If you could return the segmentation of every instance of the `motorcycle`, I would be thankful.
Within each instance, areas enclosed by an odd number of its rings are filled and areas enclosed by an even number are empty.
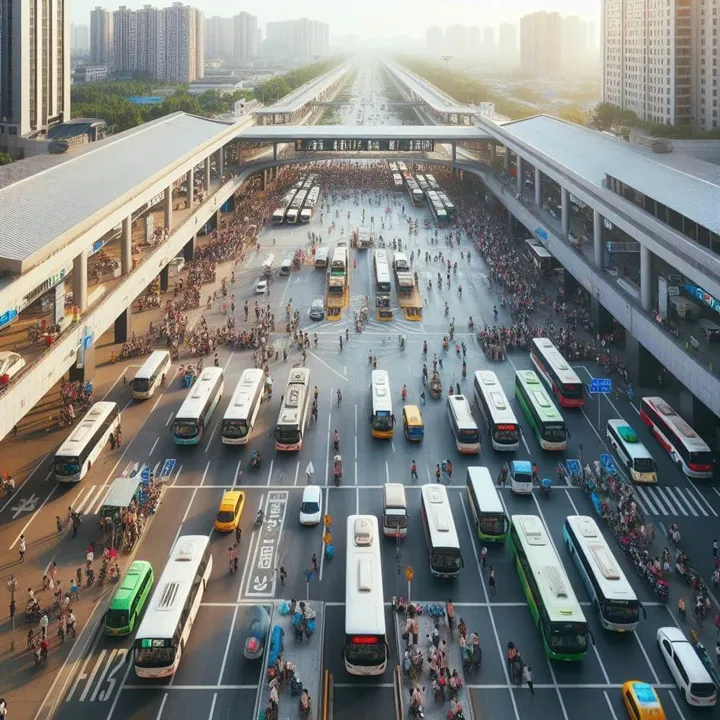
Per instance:
[[[250,464],[252,469],[259,469],[261,466],[261,456],[258,450],[254,450],[251,454]]]
[[[539,484],[541,494],[546,498],[549,498],[551,491],[551,478],[543,478]]]
[[[338,487],[340,483],[342,476],[342,457],[337,453],[334,457],[334,476],[335,486]]]
[[[270,618],[266,609],[259,605],[251,606],[250,613],[250,626],[247,637],[244,644],[244,655],[246,659],[251,660],[259,659],[263,656],[268,633],[270,628]]]
[[[264,513],[261,507],[257,512],[256,517],[253,524],[253,529],[259,529],[262,525],[264,521]]]

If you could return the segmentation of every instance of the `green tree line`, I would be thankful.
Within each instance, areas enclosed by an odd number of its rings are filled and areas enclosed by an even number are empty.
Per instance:
[[[285,74],[273,77],[255,87],[253,94],[255,99],[266,104],[274,103],[278,100],[307,82],[334,69],[346,60],[346,56],[333,56],[333,57],[293,70]]]

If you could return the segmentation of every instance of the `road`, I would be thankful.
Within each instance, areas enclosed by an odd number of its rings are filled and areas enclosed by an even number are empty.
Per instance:
[[[319,335],[318,347],[307,354],[307,365],[320,392],[319,422],[310,425],[299,454],[276,454],[271,436],[289,369],[296,356],[270,364],[276,391],[271,401],[262,406],[249,446],[231,447],[221,444],[217,428],[239,376],[253,362],[251,353],[219,349],[219,362],[225,370],[225,394],[199,446],[175,446],[168,426],[185,395],[177,378],[152,400],[131,402],[119,381],[107,395],[123,407],[123,448],[104,452],[78,487],[57,488],[46,458],[24,488],[18,504],[0,509],[0,548],[6,573],[17,568],[17,539],[25,532],[33,565],[42,568],[54,557],[65,568],[94,535],[96,514],[109,484],[130,461],[154,464],[173,458],[176,463],[159,508],[135,555],[151,562],[158,576],[179,533],[211,534],[214,570],[181,666],[171,682],[148,684],[137,680],[128,659],[132,639],[110,639],[92,632],[98,609],[65,668],[53,667],[43,695],[24,693],[21,686],[34,678],[27,662],[5,677],[18,701],[13,717],[106,720],[124,718],[229,718],[257,705],[260,664],[245,661],[242,653],[248,606],[278,598],[305,597],[326,603],[321,664],[335,676],[334,717],[387,720],[394,717],[391,670],[397,663],[394,642],[386,675],[363,682],[345,673],[340,653],[344,624],[345,517],[354,513],[382,514],[382,484],[391,481],[408,485],[409,531],[399,559],[400,567],[413,567],[412,597],[419,602],[452,600],[470,630],[479,633],[484,651],[482,671],[469,682],[477,718],[555,719],[625,717],[618,687],[628,679],[644,679],[656,686],[670,720],[694,717],[676,690],[655,642],[656,628],[675,623],[672,611],[655,601],[622,557],[621,561],[649,615],[633,635],[603,632],[578,575],[561,546],[561,525],[568,514],[593,512],[587,498],[574,487],[555,487],[549,499],[501,494],[508,513],[533,513],[544,519],[593,630],[595,645],[582,664],[548,663],[506,548],[490,547],[489,562],[496,570],[497,594],[489,595],[463,489],[465,469],[470,463],[486,465],[494,477],[508,457],[492,450],[485,433],[479,459],[457,454],[442,399],[422,407],[426,437],[420,446],[406,442],[399,427],[392,440],[373,440],[370,434],[369,353],[389,372],[396,417],[401,418],[400,388],[406,383],[410,402],[420,404],[423,340],[439,355],[448,323],[442,308],[446,299],[466,347],[469,379],[461,379],[461,360],[452,349],[443,357],[442,384],[459,382],[468,399],[472,396],[471,374],[478,369],[494,369],[510,397],[515,370],[532,367],[527,354],[515,354],[502,363],[489,363],[465,324],[470,311],[478,324],[487,319],[498,299],[482,281],[484,269],[475,253],[471,265],[461,261],[451,291],[426,290],[426,278],[435,276],[440,266],[415,262],[428,303],[421,324],[398,320],[386,325],[371,318],[361,336],[353,333],[352,312],[372,290],[371,252],[353,251],[357,266],[352,275],[351,306],[343,321],[311,323],[306,315],[312,298],[324,295],[324,273],[308,268],[275,280],[269,300],[281,319],[288,301],[303,312],[302,327]],[[600,419],[625,416],[656,458],[661,483],[638,496],[658,527],[677,520],[685,531],[684,544],[691,556],[709,563],[711,539],[716,536],[720,498],[714,488],[689,483],[674,467],[640,422],[633,405],[601,398]],[[419,512],[419,485],[432,480],[434,465],[450,457],[455,469],[449,493],[466,565],[456,581],[449,584],[430,577]],[[300,527],[298,518],[305,468],[311,460],[315,469],[314,481],[323,487],[324,510],[333,517],[336,559],[321,562],[319,574],[306,589],[304,573],[314,552],[322,559],[321,529]],[[211,529],[223,491],[233,486],[247,493],[238,575],[229,575],[226,562],[229,540]],[[567,456],[577,456],[580,443],[587,460],[605,451],[595,398],[588,397],[584,410],[563,410],[572,435]],[[251,527],[256,508],[267,504],[270,493],[285,508],[280,532],[273,541],[273,567],[263,567],[258,536]],[[534,669],[536,693],[510,687],[504,671],[504,647],[512,640]],[[307,231],[321,232],[318,214],[309,226],[273,228],[260,239],[279,256],[305,244]],[[406,583],[400,578],[394,542],[382,545],[383,573],[388,628],[392,628],[391,597],[408,594]],[[559,455],[541,452],[514,399],[511,401],[525,433],[517,458],[537,461],[542,475],[554,478]],[[400,206],[423,224],[424,212],[388,191],[385,237],[408,238]],[[47,532],[70,504],[86,518],[77,540]],[[240,303],[254,300],[253,289],[262,257],[255,255],[231,289]],[[335,488],[330,477],[330,432],[339,430],[345,471],[342,486]],[[348,229],[361,223],[361,205],[339,197],[332,201]],[[251,450],[261,449],[265,462],[258,472],[248,467]],[[425,250],[429,234],[423,229],[407,250]],[[282,564],[288,572],[287,586],[282,589],[272,571]],[[420,482],[411,484],[409,467],[416,460]],[[132,374],[133,364],[117,365],[111,372]],[[349,328],[350,340],[340,351],[338,336]],[[598,373],[596,367],[579,367],[582,379]],[[219,326],[225,318],[211,313],[207,322]],[[280,348],[288,339],[280,332],[273,338]],[[92,596],[99,609],[107,593]],[[343,392],[341,407],[334,401],[337,388]],[[465,288],[461,300],[454,289],[459,282]],[[399,334],[406,336],[406,350],[400,350]],[[326,206],[331,189],[322,187]]]

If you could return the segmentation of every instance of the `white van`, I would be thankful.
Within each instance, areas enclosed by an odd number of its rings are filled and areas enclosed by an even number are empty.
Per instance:
[[[711,707],[716,704],[717,694],[717,689],[703,663],[693,647],[680,629],[674,626],[670,626],[657,629],[657,639],[660,650],[677,685],[689,705],[696,707]]]
[[[287,258],[283,260],[283,261],[280,267],[279,274],[285,276],[290,275],[292,268],[292,258]]]
[[[262,274],[265,276],[270,276],[274,263],[274,256],[272,253],[268,253],[263,261],[262,266]]]
[[[399,483],[386,483],[383,487],[383,532],[386,537],[405,537],[407,533],[408,522],[406,497],[404,485]]]

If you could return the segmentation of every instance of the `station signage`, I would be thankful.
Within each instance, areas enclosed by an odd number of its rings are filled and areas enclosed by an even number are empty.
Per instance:
[[[715,297],[708,293],[702,288],[693,284],[685,283],[683,286],[685,290],[689,293],[691,297],[695,298],[709,307],[720,314],[720,302]]]
[[[404,139],[394,140],[388,139],[374,140],[366,139],[296,139],[295,144],[295,150],[299,152],[312,151],[385,151],[408,152],[434,152],[434,140],[420,140]]]

